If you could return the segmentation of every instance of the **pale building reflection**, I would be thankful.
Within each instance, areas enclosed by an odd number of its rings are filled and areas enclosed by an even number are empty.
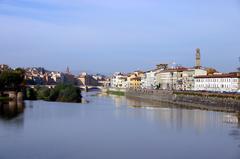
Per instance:
[[[125,105],[126,102],[125,97],[121,96],[113,95],[109,95],[109,97],[111,97],[113,99],[115,107],[117,108],[121,108],[120,107]]]
[[[231,124],[233,124],[234,125],[232,129],[229,133],[229,135],[233,137],[233,139],[237,141],[238,146],[240,149],[240,114],[239,112],[234,115],[229,115],[226,117],[225,118],[225,122]]]
[[[127,112],[131,114],[130,115],[134,116],[138,116],[138,115],[142,116],[148,120],[153,122],[157,122],[162,125],[163,125],[167,128],[173,128],[178,131],[180,131],[184,128],[194,128],[197,134],[204,132],[203,131],[208,129],[209,125],[216,128],[218,127],[222,127],[224,123],[224,117],[227,115],[232,115],[232,113],[213,112],[197,109],[191,109],[178,106],[170,104],[150,101],[145,101],[137,99],[127,98],[127,104],[129,107],[136,108],[134,109],[139,108],[143,109],[143,111],[133,111]]]

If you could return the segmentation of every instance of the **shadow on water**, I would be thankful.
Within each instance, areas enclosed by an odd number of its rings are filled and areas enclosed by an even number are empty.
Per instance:
[[[0,102],[0,118],[7,120],[10,120],[15,118],[24,112],[24,103],[23,101],[19,102],[21,101],[10,101],[8,102]]]

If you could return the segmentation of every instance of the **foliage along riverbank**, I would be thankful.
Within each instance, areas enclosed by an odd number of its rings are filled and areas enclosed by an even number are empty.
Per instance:
[[[46,87],[40,87],[35,89],[31,88],[27,88],[26,95],[26,99],[31,100],[43,100],[48,101],[67,102],[73,102],[77,103],[81,102],[82,97],[80,88],[75,87],[74,85],[68,84],[61,84],[59,85],[58,85],[54,88],[51,89]]]
[[[107,91],[107,94],[110,94],[120,96],[125,96],[125,93],[120,91],[109,91],[111,90]]]
[[[0,69],[0,101],[4,101],[4,102],[13,100],[13,99],[9,97],[5,94],[3,93],[6,91],[13,91],[17,93],[18,92],[24,92],[25,88],[25,82],[24,77],[25,73],[24,69],[19,68],[13,69],[10,68]]]
[[[12,100],[8,97],[4,97],[0,96],[0,102],[3,101],[7,101]]]

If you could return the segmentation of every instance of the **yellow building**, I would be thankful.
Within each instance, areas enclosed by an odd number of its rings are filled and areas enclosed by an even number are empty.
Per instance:
[[[127,79],[128,83],[128,88],[136,89],[141,88],[141,80],[144,75],[144,72],[140,71],[136,71],[133,73],[129,74]]]

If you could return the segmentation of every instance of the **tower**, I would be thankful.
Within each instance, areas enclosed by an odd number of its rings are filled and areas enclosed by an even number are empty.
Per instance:
[[[70,69],[67,65],[66,73],[68,74],[72,73],[70,71]]]
[[[196,61],[195,68],[199,69],[200,67],[201,69],[201,55],[200,50],[198,47],[196,50]]]

